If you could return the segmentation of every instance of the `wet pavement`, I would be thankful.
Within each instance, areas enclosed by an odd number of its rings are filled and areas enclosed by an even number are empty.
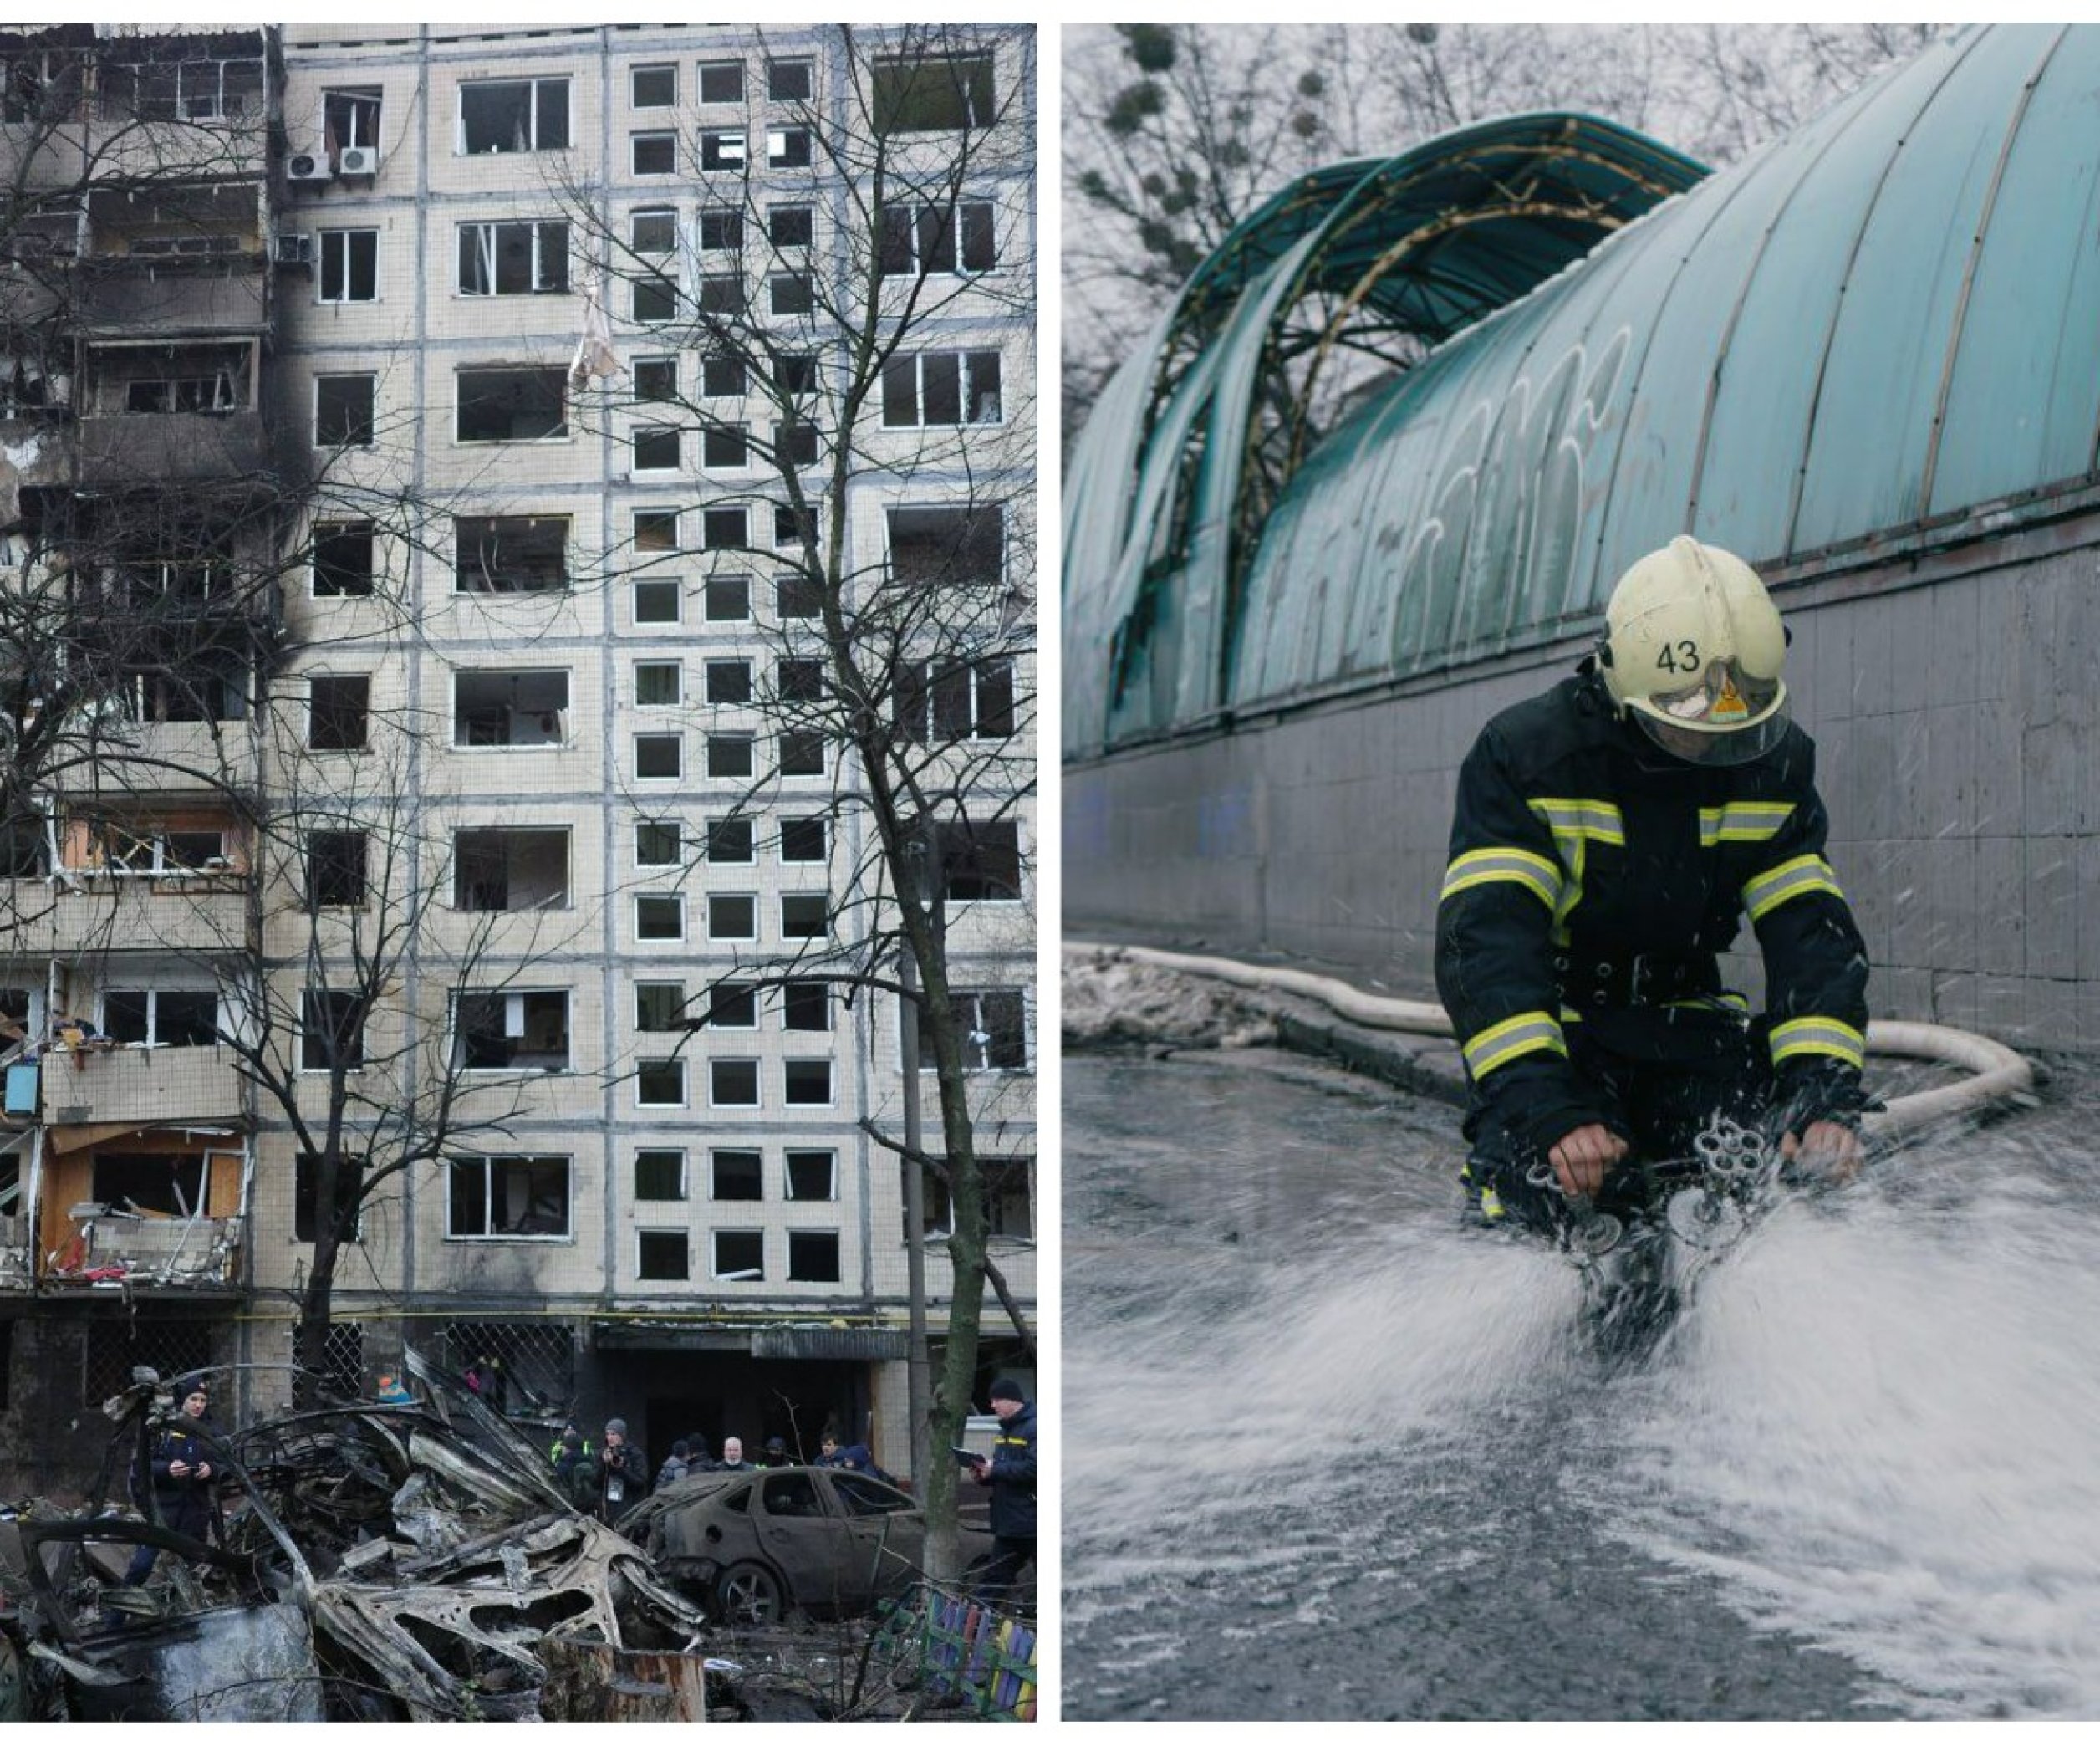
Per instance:
[[[1258,1049],[1148,1059],[1071,1056],[1064,1066],[1066,1714],[1072,1717],[1672,1718],[2072,1716],[2100,1714],[2100,1374],[2087,1345],[2100,1322],[2100,1194],[2094,1190],[2092,1069],[2059,1077],[2041,1110],[1895,1155],[1841,1194],[1787,1199],[1706,1274],[1668,1340],[1646,1364],[1608,1370],[1582,1331],[1580,1280],[1572,1264],[1527,1242],[1463,1227],[1452,1172],[1461,1150],[1455,1111]]]

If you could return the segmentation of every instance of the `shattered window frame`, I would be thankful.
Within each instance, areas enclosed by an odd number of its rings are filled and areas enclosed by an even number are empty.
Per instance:
[[[459,105],[456,118],[455,156],[505,155],[570,150],[573,118],[570,100],[570,76],[565,74],[518,79],[462,80],[458,86]],[[502,132],[502,120],[495,111],[497,104],[517,100],[508,93],[523,92],[523,110],[508,118],[511,124],[507,136]],[[470,106],[483,112],[470,115]]]
[[[446,1242],[562,1243],[573,1241],[575,1203],[574,1161],[570,1156],[548,1154],[456,1154],[446,1158]],[[507,1216],[516,1192],[523,1191],[522,1206],[515,1215],[521,1227],[553,1217],[549,1202],[558,1176],[560,1228],[557,1229],[494,1228],[494,1198],[500,1167]],[[460,1228],[462,1212],[471,1216],[478,1200],[480,1228]]]
[[[638,1281],[676,1283],[687,1281],[691,1276],[691,1233],[685,1229],[636,1229],[635,1275]]]

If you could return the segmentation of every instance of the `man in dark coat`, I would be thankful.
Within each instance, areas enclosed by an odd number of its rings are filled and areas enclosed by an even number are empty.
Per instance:
[[[133,1473],[133,1493],[141,1512],[170,1529],[202,1541],[212,1537],[216,1517],[216,1488],[213,1463],[199,1431],[207,1431],[208,1392],[200,1379],[184,1389],[177,1418],[152,1433],[144,1473]],[[131,1586],[146,1580],[157,1558],[159,1549],[142,1544],[135,1549],[124,1581]]]
[[[608,1420],[600,1454],[600,1515],[607,1524],[615,1524],[619,1517],[645,1496],[649,1488],[650,1470],[643,1448],[628,1440],[625,1420],[616,1417]]]
[[[991,1487],[990,1524],[994,1539],[993,1551],[976,1567],[978,1590],[986,1600],[996,1604],[1004,1600],[1024,1567],[1035,1560],[1037,1534],[1037,1442],[1035,1412],[1013,1380],[1001,1377],[990,1390],[991,1406],[1002,1422],[991,1459],[977,1458],[971,1469],[976,1483]]]

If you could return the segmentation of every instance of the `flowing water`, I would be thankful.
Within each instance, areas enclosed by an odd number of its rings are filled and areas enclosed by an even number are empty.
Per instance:
[[[2045,1108],[1890,1157],[1842,1193],[1787,1199],[1705,1274],[1670,1336],[1644,1365],[1608,1369],[1581,1333],[1581,1282],[1572,1264],[1528,1241],[1463,1226],[1452,1172],[1462,1148],[1453,1110],[1249,1054],[1162,1061],[1073,1057],[1064,1067],[1066,1714],[1076,1718],[2067,1718],[2100,1715],[2100,1194],[2092,1174],[2096,1093],[2052,1092]]]

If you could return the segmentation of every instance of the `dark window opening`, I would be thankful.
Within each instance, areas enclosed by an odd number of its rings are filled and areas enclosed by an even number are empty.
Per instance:
[[[1025,1069],[1027,1064],[1024,998],[1021,990],[951,991],[954,1013],[962,1029],[963,1063],[971,1070]],[[933,1038],[926,1029],[925,1009],[915,1007],[920,1026],[920,1071],[934,1071]]]
[[[337,1066],[350,1070],[363,1066],[364,1028],[366,1003],[361,995],[352,993],[310,989],[303,993],[302,1013],[301,1066],[307,1070],[327,1070]]]
[[[753,1151],[716,1151],[711,1155],[711,1198],[718,1201],[758,1201],[763,1198],[762,1154]]]
[[[686,1100],[685,1064],[681,1059],[660,1058],[638,1060],[635,1076],[637,1105],[646,1107],[682,1107]]]
[[[789,1232],[788,1242],[788,1279],[793,1282],[836,1283],[840,1279],[840,1242],[837,1232]]]
[[[814,425],[799,420],[779,421],[774,427],[775,463],[799,467],[814,466],[819,459],[818,433]]]
[[[708,896],[708,930],[709,938],[741,940],[757,937],[757,916],[756,899],[751,895],[715,893]]]
[[[635,984],[636,1031],[645,1033],[682,1030],[685,1013],[684,983],[646,982]]]
[[[945,426],[1000,422],[1003,416],[1001,355],[995,351],[961,353],[939,352],[895,357],[884,365],[883,373],[883,423],[887,427]]]
[[[744,215],[739,211],[730,209],[706,209],[701,213],[701,246],[703,251],[734,251],[742,249],[744,242]]]
[[[706,773],[711,779],[725,779],[750,778],[754,768],[753,738],[747,735],[710,735],[706,745]]]
[[[757,1029],[758,1020],[757,993],[755,983],[726,982],[715,984],[707,995],[707,1003],[702,1022],[711,1029]]]
[[[566,371],[560,367],[464,370],[458,372],[457,440],[462,443],[533,441],[567,436],[565,408]]]
[[[359,1156],[342,1156],[338,1157],[334,1201],[339,1242],[360,1241],[362,1206],[359,1203],[364,1160]],[[294,1241],[310,1243],[318,1240],[319,1160],[315,1154],[302,1152],[295,1156],[294,1203]]]
[[[777,249],[808,248],[813,243],[813,208],[806,205],[772,207],[768,214],[768,241]]]
[[[705,615],[707,620],[717,622],[748,620],[751,616],[749,578],[742,576],[710,577],[704,585]]]
[[[710,469],[737,469],[748,465],[747,435],[740,426],[710,426],[705,430],[703,436],[703,464]]]
[[[186,1217],[199,1211],[204,1193],[206,1160],[201,1154],[101,1152],[93,1158],[89,1199],[99,1205],[121,1207],[128,1204],[141,1212]]]
[[[706,549],[749,548],[748,510],[739,508],[704,510],[702,516],[703,542]]]
[[[636,862],[638,865],[676,865],[682,857],[682,832],[679,822],[670,820],[644,820],[637,825]]]
[[[363,906],[367,895],[368,836],[363,830],[324,830],[310,832],[307,838],[306,874],[306,902],[311,906]]]
[[[710,1063],[711,1104],[722,1107],[757,1107],[759,1103],[758,1063],[754,1060],[716,1060]]]
[[[462,294],[479,296],[561,293],[568,290],[568,227],[565,220],[464,223],[458,227],[458,288]]]
[[[637,780],[676,779],[682,773],[682,737],[675,733],[639,735],[635,737],[635,772]]]
[[[678,392],[678,360],[674,358],[637,360],[634,365],[634,397],[638,403],[657,403],[675,401]]]
[[[827,1105],[832,1101],[832,1062],[828,1059],[790,1059],[782,1064],[785,1100],[788,1105]]]
[[[635,1157],[635,1197],[639,1200],[683,1202],[686,1198],[684,1167],[685,1153],[673,1149],[638,1149]]]
[[[770,168],[788,169],[809,167],[812,163],[813,154],[813,135],[807,127],[770,128],[767,133],[767,162]]]
[[[825,1032],[831,1029],[829,989],[824,983],[814,981],[790,981],[782,985],[782,1005],[783,1028],[787,1030]]]
[[[825,771],[825,736],[818,730],[788,730],[779,734],[778,772],[782,777],[822,776]]]
[[[461,593],[558,591],[566,588],[569,579],[566,562],[569,528],[568,518],[561,516],[455,517],[455,590]]]
[[[1034,1235],[1030,1196],[1033,1158],[979,1158],[988,1234],[1005,1238],[1027,1239]],[[946,1185],[930,1171],[924,1173],[925,1231],[928,1234],[946,1234],[952,1227],[951,1208]],[[900,1170],[913,1167],[908,1163],[900,1163]]]
[[[741,62],[703,62],[699,68],[701,102],[705,103],[727,103],[742,102],[744,94],[744,69]]]
[[[776,578],[776,613],[782,620],[804,620],[821,618],[824,593],[822,580],[798,570]]]
[[[986,272],[996,266],[993,208],[990,202],[967,202],[949,206],[930,204],[886,206],[878,213],[879,270],[883,276]]]
[[[369,374],[346,375],[325,375],[316,378],[314,446],[324,448],[370,447],[375,436],[375,376]]]
[[[750,703],[753,694],[752,663],[747,661],[711,661],[706,663],[706,697],[709,704],[738,705]]]
[[[702,277],[700,285],[700,309],[704,315],[740,317],[747,309],[747,297],[742,278],[737,274],[709,274]]]
[[[767,61],[767,96],[773,101],[801,101],[811,99],[813,87],[813,62],[808,59],[783,59]]]
[[[996,115],[991,54],[930,54],[877,60],[874,68],[871,117],[877,137],[907,133],[959,130],[991,126]]]
[[[822,862],[828,857],[828,820],[823,817],[782,820],[781,824],[780,854],[783,862]]]
[[[785,1154],[788,1199],[803,1201],[831,1201],[836,1198],[835,1155],[829,1151],[789,1151]]]
[[[685,1232],[641,1231],[637,1233],[637,1269],[639,1279],[651,1281],[685,1281],[689,1276],[688,1234]]]
[[[310,749],[326,751],[360,750],[368,744],[370,681],[370,675],[317,675],[310,678],[308,744]]]
[[[742,170],[746,162],[746,136],[742,130],[708,132],[701,134],[701,169],[706,171]]]
[[[788,939],[822,938],[829,932],[830,900],[824,893],[783,894],[780,899],[781,933]]]
[[[569,146],[569,82],[567,76],[531,79],[477,81],[461,84],[459,150],[468,155],[563,150]]]
[[[711,865],[751,864],[754,859],[754,833],[752,821],[747,818],[731,818],[709,821],[706,825],[706,857]]]
[[[777,273],[770,276],[769,285],[771,313],[778,316],[812,314],[815,309],[814,281],[809,275],[799,273]]]
[[[325,91],[322,96],[326,149],[333,154],[347,148],[375,149],[380,145],[380,134],[384,90],[378,86]]]
[[[677,71],[675,65],[634,67],[630,71],[630,106],[635,109],[670,107],[676,103]]]
[[[893,508],[887,512],[891,574],[896,581],[930,585],[996,585],[1003,578],[1004,523],[1003,505],[992,503],[951,508]]]
[[[502,991],[484,993],[454,991],[454,1067],[471,1070],[506,1070],[564,1071],[569,1064],[569,999],[564,991]]]
[[[640,510],[634,513],[632,522],[634,549],[639,553],[655,554],[674,553],[680,549],[680,515],[676,510]]]
[[[475,912],[520,911],[565,907],[568,901],[568,833],[563,829],[498,828],[461,829],[455,836],[453,899],[456,908]]]
[[[713,1233],[713,1277],[721,1280],[758,1282],[764,1279],[763,1233],[757,1231],[745,1232],[718,1231]]]
[[[777,359],[775,373],[777,386],[782,394],[791,396],[813,394],[817,389],[817,360],[814,355],[782,355]]]
[[[681,464],[681,431],[675,426],[637,426],[632,436],[633,470],[639,471],[675,471]]]
[[[207,1047],[219,1041],[217,994],[212,990],[108,990],[104,997],[104,1029],[116,1042],[166,1047]]]
[[[675,174],[677,136],[674,131],[636,132],[630,136],[630,170],[635,176],[664,176]]]
[[[790,658],[779,661],[777,668],[777,693],[781,702],[820,702],[823,695],[823,662],[818,659]]]
[[[558,745],[566,742],[566,717],[568,706],[568,674],[564,671],[462,671],[455,675],[454,744],[461,747]]]
[[[637,940],[645,942],[675,942],[683,939],[683,899],[676,895],[655,894],[638,896],[635,901],[635,929]]]
[[[703,394],[708,397],[742,396],[747,392],[747,362],[740,358],[711,355],[703,360]]]
[[[319,232],[320,253],[319,301],[325,303],[341,303],[376,300],[378,231],[369,229],[353,230],[324,230]]]
[[[370,522],[317,524],[314,532],[313,564],[313,589],[316,598],[369,597],[373,594],[375,574],[375,528]]]
[[[449,1161],[448,1237],[503,1237],[566,1236],[569,1234],[570,1206],[569,1159],[558,1156],[497,1156],[455,1158]]]
[[[634,618],[636,624],[675,624],[679,622],[683,596],[680,583],[668,580],[636,580],[633,588]]]
[[[1017,824],[1012,821],[938,824],[937,828],[946,901],[1016,901],[1021,896],[1021,872]]]

